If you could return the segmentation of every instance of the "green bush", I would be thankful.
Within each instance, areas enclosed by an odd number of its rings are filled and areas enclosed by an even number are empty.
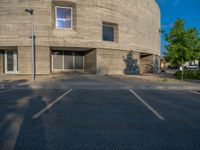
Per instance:
[[[200,70],[185,70],[184,73],[184,79],[189,79],[200,80]],[[180,71],[178,71],[174,74],[177,79],[181,79],[182,72]]]

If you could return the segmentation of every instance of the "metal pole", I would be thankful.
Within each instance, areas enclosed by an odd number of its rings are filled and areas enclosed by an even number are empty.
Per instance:
[[[34,16],[32,12],[31,17],[31,29],[32,35],[31,33],[32,43],[32,81],[36,80],[35,79],[35,42],[34,27]]]
[[[34,27],[34,12],[33,14],[34,10],[32,9],[25,9],[25,12],[29,13],[31,15],[30,19],[31,17],[31,31],[32,45],[32,81],[36,80],[35,79],[35,42]]]

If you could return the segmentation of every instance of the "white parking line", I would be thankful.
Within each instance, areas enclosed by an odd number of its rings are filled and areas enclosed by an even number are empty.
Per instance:
[[[70,90],[69,90],[55,100],[44,108],[33,116],[31,117],[34,119],[38,118],[39,117],[45,112],[49,109],[60,100],[66,95],[70,93],[72,90],[71,88]]]
[[[129,90],[134,96],[138,98],[138,100],[139,100],[152,112],[157,118],[161,120],[165,120],[165,118],[160,114],[152,107],[145,101],[135,92],[133,90],[129,89]]]
[[[3,93],[11,91],[11,89],[7,90],[4,90],[0,91],[0,94]]]
[[[200,95],[200,93],[195,91],[191,91],[192,93]]]

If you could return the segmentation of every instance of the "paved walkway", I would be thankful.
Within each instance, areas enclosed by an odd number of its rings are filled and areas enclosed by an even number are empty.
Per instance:
[[[55,75],[37,76],[37,77],[35,82],[28,80],[32,77],[30,76],[15,76],[5,77],[0,83],[0,88],[2,89],[6,89],[13,88],[11,89],[20,88],[28,88],[26,87],[37,89],[60,89],[77,88],[81,89],[90,88],[92,89],[93,87],[101,89],[113,89],[117,88],[124,89],[130,89],[128,88],[143,90],[159,89],[182,90],[196,90],[200,89],[200,82],[181,81],[173,78],[168,77],[168,79],[165,75],[159,74],[161,75],[154,75],[132,76],[111,76],[99,75],[77,74],[53,74]]]

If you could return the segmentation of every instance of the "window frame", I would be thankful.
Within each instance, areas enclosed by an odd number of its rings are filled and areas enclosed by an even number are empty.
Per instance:
[[[63,70],[64,66],[64,59],[63,55],[64,51],[54,50],[52,52],[51,50],[52,63],[52,70]],[[56,52],[61,52],[62,56],[61,54],[62,58],[62,68],[60,68],[62,69],[54,68],[54,54],[53,53]]]
[[[117,34],[116,36],[117,29],[117,26],[119,25],[112,23],[103,22],[102,25],[102,40],[105,42],[117,42],[117,36],[116,38]],[[114,29],[113,32],[113,37],[114,35],[113,41],[109,40],[104,40],[103,36],[104,38],[103,29],[104,31],[104,26],[108,27],[112,27]]]
[[[59,6],[55,6],[55,28],[58,29],[68,30],[72,30],[73,28],[73,7],[69,7]],[[57,27],[57,20],[61,20],[63,19],[58,19],[57,16],[57,10],[58,8],[62,8],[71,9],[71,27],[69,28],[65,28]]]
[[[73,62],[73,69],[65,69],[64,58],[65,60],[65,55],[64,54],[65,50],[52,50],[51,53],[51,66],[52,72],[58,72],[65,71],[63,72],[67,71],[65,72],[70,71],[84,71],[85,69],[85,57],[86,56],[82,55],[83,59],[83,69],[76,69],[75,66],[75,58],[76,56],[75,55],[76,51],[69,51],[72,52]],[[57,52],[55,51],[63,53],[62,54],[62,69],[58,69],[54,68],[54,57],[53,52]]]

